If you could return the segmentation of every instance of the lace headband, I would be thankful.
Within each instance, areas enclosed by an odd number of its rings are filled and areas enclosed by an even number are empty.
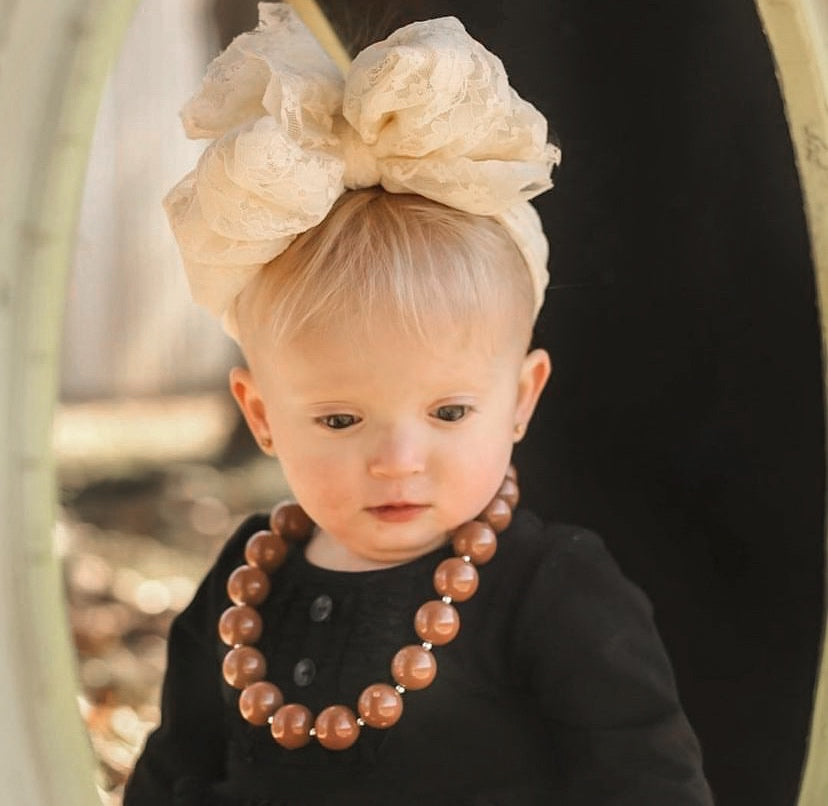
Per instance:
[[[284,3],[259,3],[259,28],[238,37],[210,64],[201,87],[180,112],[187,137],[213,139],[196,166],[163,200],[183,259],[193,297],[221,319],[228,333],[237,339],[234,299],[265,264],[284,251],[295,237],[321,222],[344,191],[380,185],[392,193],[414,193],[466,212],[493,217],[507,229],[522,252],[532,276],[537,314],[546,288],[548,246],[537,214],[527,200],[552,187],[551,171],[560,161],[560,149],[548,143],[546,118],[511,88],[501,61],[468,35],[459,20],[449,17],[410,24],[359,53],[344,76],[291,7]]]

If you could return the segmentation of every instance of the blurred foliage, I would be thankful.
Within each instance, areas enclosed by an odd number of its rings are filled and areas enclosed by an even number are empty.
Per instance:
[[[159,722],[160,688],[166,661],[165,640],[173,617],[188,604],[208,566],[239,522],[253,511],[265,511],[288,493],[277,464],[260,454],[235,416],[215,417],[215,406],[205,406],[203,397],[128,402],[126,417],[123,401],[100,402],[62,409],[55,424],[61,503],[55,544],[62,555],[70,626],[77,651],[80,686],[78,701],[98,763],[97,784],[104,805],[120,805],[125,781],[149,731]],[[183,418],[188,424],[188,438],[175,442]]]

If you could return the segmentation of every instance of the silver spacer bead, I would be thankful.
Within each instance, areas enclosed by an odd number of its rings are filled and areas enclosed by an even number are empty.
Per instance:
[[[406,687],[400,684],[395,685],[395,689],[398,693],[402,695],[406,692]]]
[[[428,641],[422,641],[422,646],[426,651],[430,651],[431,650],[433,645],[432,642]]]
[[[267,724],[272,725],[274,721],[274,719],[273,715],[272,715],[267,718]]]
[[[442,597],[442,601],[447,604],[451,604],[453,600],[451,596],[446,595]]]
[[[360,727],[362,727],[366,725],[365,720],[361,717],[357,717],[356,722]]]
[[[240,643],[237,643],[233,645],[233,649],[237,649],[243,646],[245,646],[244,645]]]
[[[461,559],[462,559],[464,563],[468,563],[467,564],[471,562],[471,557],[468,555],[463,555]]]
[[[309,731],[309,736],[314,737],[315,737],[317,733],[315,727],[311,727]]]

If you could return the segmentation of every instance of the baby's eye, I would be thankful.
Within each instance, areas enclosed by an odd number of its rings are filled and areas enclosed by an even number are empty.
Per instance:
[[[469,413],[470,406],[461,404],[442,405],[436,409],[433,416],[440,420],[448,422],[455,422],[461,420]]]
[[[355,415],[347,414],[334,414],[318,417],[316,421],[327,428],[334,430],[340,430],[348,428],[360,422],[360,418]]]

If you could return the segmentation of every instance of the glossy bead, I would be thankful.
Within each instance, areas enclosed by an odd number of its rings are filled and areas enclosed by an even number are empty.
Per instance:
[[[360,695],[357,706],[358,712],[367,725],[374,728],[385,729],[395,724],[401,717],[403,710],[403,703],[401,695],[390,685],[382,683],[378,683],[368,686]]]
[[[494,497],[484,510],[481,515],[480,519],[488,523],[496,533],[500,533],[507,528],[511,521],[512,513],[508,503],[500,497]]]
[[[271,573],[283,563],[287,552],[287,547],[284,540],[278,535],[270,531],[263,530],[253,534],[247,541],[245,549],[245,558],[248,564],[259,568],[267,573]]]
[[[263,628],[263,622],[259,613],[251,607],[244,605],[238,605],[227,608],[221,615],[218,628],[221,639],[226,645],[233,646],[240,644],[251,644],[257,642],[261,636]]]
[[[420,638],[435,645],[444,645],[455,638],[460,628],[460,620],[458,612],[452,605],[439,600],[432,600],[422,605],[416,612],[414,622],[415,629]]]
[[[266,673],[266,662],[264,656],[255,648],[247,646],[240,646],[231,650],[225,655],[222,668],[224,678],[229,685],[238,689],[243,689],[253,683],[262,679]]]
[[[284,699],[281,690],[272,683],[265,681],[261,681],[251,684],[242,690],[239,700],[239,708],[243,717],[252,724],[259,726],[266,724],[268,720],[283,703]]]
[[[235,569],[228,578],[227,591],[230,598],[236,605],[258,605],[266,599],[270,591],[270,584],[268,576],[259,568],[247,565],[242,565]]]
[[[344,750],[351,746],[359,736],[360,728],[352,711],[344,705],[332,705],[320,712],[315,721],[316,737],[320,744],[328,750]]]
[[[479,575],[474,565],[463,561],[460,557],[446,559],[440,563],[434,573],[433,579],[435,590],[442,596],[449,596],[456,601],[465,601],[472,597],[477,590],[479,582]]]
[[[479,521],[471,521],[458,528],[453,537],[452,542],[455,553],[459,556],[469,556],[474,565],[482,565],[489,561],[495,554],[497,547],[497,538],[493,529],[486,523]]]
[[[276,742],[286,749],[298,749],[308,744],[310,740],[310,730],[313,725],[313,717],[309,709],[302,705],[294,703],[281,706],[275,713],[271,726],[271,733]]]
[[[513,479],[506,477],[503,482],[497,493],[497,497],[501,498],[506,501],[512,510],[516,507],[519,501],[519,489],[516,482]]]
[[[270,516],[270,529],[288,540],[301,540],[310,537],[314,524],[301,507],[297,504],[289,502],[281,502],[272,509]]]
[[[437,669],[436,661],[432,653],[417,645],[407,645],[397,652],[392,661],[391,672],[395,681],[407,689],[416,690],[424,688],[431,684],[435,677]]]

